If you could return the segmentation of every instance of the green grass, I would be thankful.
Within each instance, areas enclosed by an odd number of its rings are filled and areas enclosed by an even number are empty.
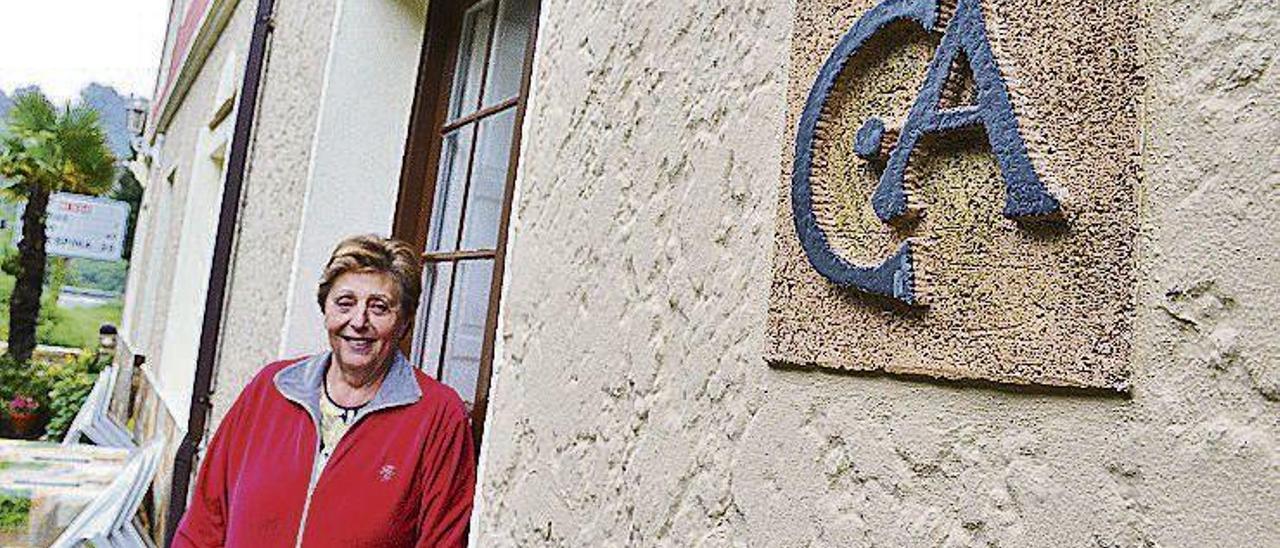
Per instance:
[[[37,343],[47,345],[83,348],[95,348],[98,343],[98,331],[102,323],[111,323],[118,326],[122,317],[122,304],[118,302],[96,307],[74,308],[58,308],[46,286],[41,311],[41,321],[37,328]],[[15,281],[13,277],[0,272],[0,336],[7,340],[9,316],[8,305]]]
[[[37,328],[37,339],[40,344],[82,348],[94,348],[98,345],[99,329],[104,322],[119,326],[122,315],[122,303],[113,303],[107,305],[83,308],[59,309],[57,321],[51,325],[42,325]],[[7,335],[7,324],[4,331]]]
[[[98,331],[102,323],[111,323],[118,326],[122,317],[122,304],[118,302],[96,307],[78,308],[58,308],[49,287],[45,286],[42,299],[41,318],[37,330],[37,343],[45,345],[85,348],[96,348],[98,341]],[[123,281],[127,263],[102,263],[97,261],[73,260],[73,271],[81,277],[90,278],[83,280],[68,280],[72,282],[100,282],[96,283],[82,283],[86,286],[110,290],[123,289]],[[0,271],[0,337],[7,341],[9,315],[8,306],[16,278]],[[10,241],[12,237],[12,231],[4,228],[0,233],[0,248],[12,253]]]

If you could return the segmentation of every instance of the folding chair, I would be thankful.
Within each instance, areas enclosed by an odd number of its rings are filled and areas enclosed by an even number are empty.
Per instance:
[[[102,370],[88,396],[70,425],[61,444],[65,446],[79,444],[82,435],[95,444],[101,446],[133,449],[137,447],[128,431],[117,423],[107,413],[116,378],[115,366],[108,366]]]
[[[83,542],[87,542],[98,548],[148,548],[152,544],[147,542],[132,521],[155,474],[161,458],[165,440],[157,438],[151,441],[134,453],[119,476],[110,484],[106,490],[87,506],[81,512],[51,546],[55,548],[71,548]]]

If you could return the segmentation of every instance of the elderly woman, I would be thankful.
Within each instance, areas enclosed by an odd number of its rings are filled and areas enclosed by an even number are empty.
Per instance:
[[[453,391],[412,368],[396,347],[408,330],[420,294],[420,267],[413,249],[400,241],[361,235],[340,242],[327,264],[317,292],[331,351],[298,360],[279,361],[266,366],[242,392],[218,428],[204,457],[190,505],[174,536],[173,546],[254,546],[464,546],[474,486],[474,459],[469,426],[462,402]]]

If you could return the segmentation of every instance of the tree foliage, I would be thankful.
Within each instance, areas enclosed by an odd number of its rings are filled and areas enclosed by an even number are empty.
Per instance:
[[[88,107],[67,105],[59,109],[39,92],[29,92],[16,96],[9,114],[7,130],[0,138],[0,177],[7,179],[9,184],[3,192],[16,199],[27,201],[23,216],[23,232],[19,246],[17,281],[10,301],[9,353],[19,361],[26,361],[35,347],[35,332],[45,271],[45,216],[50,194],[62,191],[96,195],[107,191],[114,183],[116,158],[107,147],[105,136],[99,124],[97,112]]]
[[[122,172],[110,194],[110,199],[126,202],[130,206],[128,218],[122,258],[127,261],[131,259],[131,252],[136,229],[137,221],[141,206],[144,190],[131,171],[126,169]]]
[[[6,134],[0,140],[0,174],[12,183],[4,190],[14,199],[29,199],[33,189],[39,188],[51,192],[65,191],[96,195],[108,190],[114,181],[116,158],[105,145],[105,136],[99,125],[97,112],[89,108],[67,105],[59,109],[40,93],[28,93],[17,96],[10,111]]]

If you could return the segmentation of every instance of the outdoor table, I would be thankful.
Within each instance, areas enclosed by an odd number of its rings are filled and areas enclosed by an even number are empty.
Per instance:
[[[0,547],[47,547],[71,524],[84,507],[104,491],[124,468],[130,455],[130,450],[87,445],[65,446],[53,443],[12,440],[0,440]]]

